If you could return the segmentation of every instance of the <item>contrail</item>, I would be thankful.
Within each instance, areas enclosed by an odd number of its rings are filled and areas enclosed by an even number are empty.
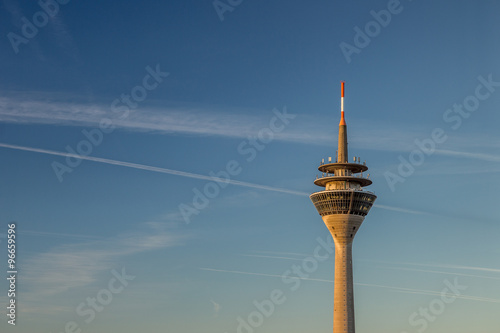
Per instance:
[[[240,181],[215,177],[181,171],[163,168],[140,164],[109,159],[75,154],[44,149],[36,148],[0,143],[0,147],[17,150],[46,154],[64,157],[69,157],[96,162],[101,163],[126,167],[179,176],[184,177],[199,179],[245,187],[258,189],[289,194],[309,197],[310,193],[280,188]],[[428,214],[428,213],[396,207],[375,204],[374,207],[382,209],[406,213],[413,214]]]
[[[485,267],[467,266],[458,265],[442,264],[426,264],[407,262],[400,262],[399,265],[421,266],[428,267],[444,268],[448,269],[471,270],[479,271],[483,271],[495,273],[500,273],[500,269],[494,268]],[[394,262],[383,261],[375,260],[371,260],[369,261],[376,262],[386,264],[394,264]]]
[[[466,266],[454,265],[444,265],[441,267],[446,268],[455,269],[470,270],[483,271],[496,273],[500,273],[500,269],[483,267]]]
[[[291,255],[305,257],[311,256],[311,254],[296,253],[292,252],[284,252],[268,251],[264,251],[254,250],[250,252],[252,252],[268,254],[274,254],[287,255]]]
[[[377,204],[373,204],[375,205],[373,206],[382,209],[384,209],[393,211],[407,213],[419,215],[433,215],[426,212],[419,211],[402,208],[389,206]]]
[[[230,273],[246,275],[252,275],[270,277],[281,278],[284,276],[280,275],[268,274],[261,273],[257,273],[238,271],[226,270],[207,268],[198,268],[201,270],[211,271],[218,272]],[[289,276],[289,278],[294,279],[306,280],[322,282],[333,283],[333,280],[318,279],[310,278],[305,278],[293,276]]]
[[[355,285],[378,288],[388,289],[395,292],[415,294],[437,296],[442,296],[443,292],[434,291],[400,287],[383,285],[363,283],[354,283]],[[254,275],[259,276],[279,278],[283,278],[282,275],[259,273],[248,272],[227,270],[208,268],[198,268],[201,270],[228,273],[247,275]],[[444,295],[451,296],[461,299],[484,302],[500,303],[500,300],[496,299],[480,297],[476,296],[464,295],[457,295],[449,293],[444,293]],[[308,278],[303,278],[296,276],[288,276],[288,278],[295,279],[314,281],[319,282],[334,283],[333,280],[322,279]]]
[[[397,292],[415,294],[437,296],[443,296],[443,295],[456,297],[456,298],[468,300],[485,302],[500,303],[500,300],[496,299],[480,297],[476,296],[464,295],[458,295],[451,293],[446,293],[435,291],[407,288],[388,286],[373,284],[357,283],[353,283],[356,285],[371,287],[382,288],[388,289]]]
[[[221,178],[192,173],[169,169],[121,161],[114,160],[103,158],[73,154],[69,153],[43,149],[0,143],[0,147],[18,150],[33,152],[52,155],[66,157],[71,157],[96,162],[144,170],[168,174],[185,177],[206,180],[246,187],[266,190],[302,196],[309,196],[309,193],[273,187],[264,185],[256,184],[234,180],[229,180]]]
[[[305,260],[302,258],[294,258],[278,256],[274,256],[260,255],[256,255],[242,254],[242,256],[252,257],[267,258],[277,259],[294,260]]]
[[[385,269],[401,270],[408,271],[414,271],[431,273],[444,274],[454,275],[458,276],[462,276],[480,278],[498,280],[500,280],[500,277],[496,277],[480,275],[466,274],[462,273],[450,272],[443,271],[429,270],[412,268],[394,267],[382,267]],[[446,265],[442,267],[450,267]]]

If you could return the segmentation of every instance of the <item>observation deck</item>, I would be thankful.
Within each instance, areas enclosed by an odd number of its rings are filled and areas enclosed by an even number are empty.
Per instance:
[[[367,215],[377,197],[374,193],[364,190],[326,190],[324,191],[316,192],[310,195],[310,198],[321,217],[336,214],[349,214],[363,216],[363,217]]]
[[[360,163],[358,157],[354,157],[354,163],[337,163],[339,162],[325,164],[323,160],[318,168],[322,175],[316,177],[314,184],[325,188],[325,190],[311,194],[310,198],[321,216],[340,214],[358,215],[363,217],[367,215],[377,197],[374,193],[368,191],[362,188],[372,184],[368,173],[366,176],[362,173],[368,170],[366,162]]]
[[[339,163],[337,162],[324,164],[323,160],[317,169],[322,172],[322,176],[317,176],[313,184],[329,189],[329,184],[332,184],[331,188],[339,189],[344,188],[357,188],[358,186],[351,187],[346,184],[351,183],[357,184],[361,187],[369,186],[373,183],[369,178],[369,174],[365,176],[363,172],[368,170],[366,162],[360,163],[357,157],[353,159],[359,162],[355,163]],[[343,183],[346,186],[342,186]]]

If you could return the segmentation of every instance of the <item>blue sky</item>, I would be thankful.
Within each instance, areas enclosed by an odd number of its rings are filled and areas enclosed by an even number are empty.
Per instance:
[[[340,80],[346,81],[346,113],[350,154],[367,161],[377,201],[353,242],[356,322],[358,332],[497,332],[500,294],[498,190],[500,151],[498,128],[500,100],[499,2],[449,1],[225,1],[155,1],[58,2],[27,3],[5,0],[0,7],[0,176],[0,267],[7,272],[6,224],[17,222],[18,304],[17,328],[8,324],[5,314],[0,322],[1,332],[198,332],[281,332],[330,331],[332,326],[334,256],[328,252],[329,234],[307,195],[320,189],[313,185],[320,159],[335,155],[340,102]],[[0,304],[7,304],[7,281],[0,283]],[[300,280],[293,267],[307,267]],[[212,176],[230,179],[214,182]],[[320,249],[323,261],[313,255]]]

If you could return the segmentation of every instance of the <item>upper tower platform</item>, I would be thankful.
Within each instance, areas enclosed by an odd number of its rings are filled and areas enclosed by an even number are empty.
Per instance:
[[[364,187],[371,185],[372,181],[369,178],[369,174],[364,174],[368,169],[366,162],[361,163],[359,157],[354,157],[352,162],[348,162],[347,124],[345,119],[344,106],[344,101],[345,83],[341,82],[341,117],[339,125],[338,147],[337,154],[334,163],[330,156],[326,164],[323,159],[318,169],[322,174],[315,179],[314,184],[325,188],[324,191],[313,193],[310,197],[321,216],[336,214],[352,214],[365,216],[368,212],[376,198],[375,194],[364,189]],[[356,199],[357,204],[353,205],[353,199]],[[361,192],[356,194],[352,192]],[[335,191],[335,194],[330,192]]]
[[[361,165],[359,157],[354,157],[354,163],[348,163],[347,125],[345,120],[344,105],[345,82],[341,82],[341,119],[339,125],[338,147],[336,160],[333,164],[331,161],[331,157],[328,158],[328,163],[324,165],[324,159],[318,168],[322,173],[321,177],[317,177],[313,184],[323,187],[328,190],[334,190],[347,189],[360,190],[364,187],[371,185],[372,181],[369,179],[369,175],[365,176],[362,174],[369,169],[364,161]]]

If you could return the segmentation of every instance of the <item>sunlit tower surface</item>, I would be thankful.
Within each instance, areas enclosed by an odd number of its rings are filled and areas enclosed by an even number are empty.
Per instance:
[[[355,328],[352,260],[352,242],[363,221],[377,198],[375,194],[363,188],[372,184],[368,176],[362,174],[368,170],[365,162],[361,163],[359,157],[354,157],[353,162],[349,163],[347,137],[347,128],[344,116],[344,82],[341,82],[341,117],[339,127],[339,134],[337,155],[335,162],[329,157],[327,163],[323,160],[318,168],[322,174],[314,182],[314,184],[326,188],[309,196],[334,239],[335,247],[334,305],[333,326],[333,333],[355,333]]]

